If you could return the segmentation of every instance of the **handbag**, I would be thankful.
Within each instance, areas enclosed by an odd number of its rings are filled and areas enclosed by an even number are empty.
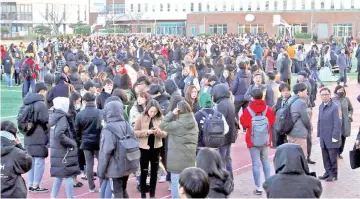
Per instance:
[[[355,169],[360,167],[360,148],[356,148],[355,144],[353,150],[349,151],[349,153],[350,165],[352,169]]]

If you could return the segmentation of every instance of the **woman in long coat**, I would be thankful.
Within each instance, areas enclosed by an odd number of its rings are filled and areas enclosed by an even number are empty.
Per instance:
[[[347,96],[346,98],[346,92],[344,87],[340,85],[339,85],[335,88],[334,92],[335,96],[332,98],[333,102],[337,104],[341,107],[342,117],[341,122],[342,120],[341,133],[341,145],[339,149],[339,157],[340,159],[344,158],[341,155],[344,149],[346,138],[350,136],[351,130],[351,122],[353,121],[352,117],[353,113],[353,108],[351,102]]]

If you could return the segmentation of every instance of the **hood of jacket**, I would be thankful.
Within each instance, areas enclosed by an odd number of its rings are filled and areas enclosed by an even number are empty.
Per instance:
[[[261,112],[265,111],[265,109],[267,106],[265,101],[263,100],[252,100],[254,101],[250,101],[249,106],[251,109],[252,110],[256,113],[263,113]]]
[[[193,115],[192,113],[187,113],[179,115],[179,119],[178,121],[182,124],[185,129],[190,129],[194,128],[195,125],[197,125]]]
[[[70,83],[71,82],[75,82],[81,80],[79,73],[75,72],[76,73],[71,73],[69,76]]]
[[[3,156],[11,152],[15,147],[15,136],[12,134],[6,131],[0,131],[1,143],[1,156]]]
[[[170,95],[171,95],[178,90],[178,88],[174,80],[171,79],[167,79],[165,83],[165,91]]]
[[[227,84],[218,84],[214,86],[211,91],[213,98],[214,96],[214,100],[217,104],[221,99],[225,98],[229,98],[229,88]]]
[[[170,95],[166,93],[162,93],[162,94],[156,97],[154,97],[155,100],[159,102],[159,104],[160,104],[167,100],[170,100],[171,96]]]
[[[303,152],[300,146],[296,144],[288,143],[287,143],[278,147],[275,154],[274,161],[275,170],[276,174],[295,174],[299,175],[303,174],[310,175],[309,168]]]
[[[24,61],[26,64],[32,65],[36,62],[32,59],[29,58]]]
[[[111,101],[107,103],[106,104],[104,108],[104,116],[106,120],[106,122],[110,122],[123,121],[123,104],[119,101]]]
[[[227,196],[231,194],[234,188],[234,185],[232,180],[231,177],[227,177],[226,181],[225,179],[224,181],[218,178],[212,177],[210,177],[210,188],[217,192],[221,193]]]
[[[49,124],[51,127],[56,125],[57,123],[60,119],[61,118],[65,116],[65,117],[70,118],[71,116],[72,115],[59,109],[56,109],[55,107],[55,109],[51,115],[50,114],[49,120]]]
[[[66,113],[68,112],[69,108],[70,101],[69,98],[65,97],[57,97],[53,99],[53,102],[54,108],[62,111]]]
[[[45,99],[43,95],[30,92],[28,92],[26,96],[25,96],[23,101],[25,106],[26,105],[32,104],[38,101],[44,101],[44,99]]]

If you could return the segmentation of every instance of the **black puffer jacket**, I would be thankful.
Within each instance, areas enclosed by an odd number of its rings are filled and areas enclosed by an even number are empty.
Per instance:
[[[24,105],[34,105],[34,121],[37,125],[36,129],[32,134],[24,136],[24,141],[25,147],[28,153],[33,157],[40,157],[44,158],[48,156],[48,150],[46,146],[49,141],[49,129],[47,128],[49,117],[49,113],[47,108],[44,102],[44,96],[37,94],[31,93],[29,92],[24,99]]]
[[[102,128],[101,122],[103,113],[102,114],[101,110],[97,109],[96,106],[94,102],[87,102],[85,109],[81,111],[76,115],[75,124],[75,129],[77,137],[81,139],[80,141],[81,145],[80,144],[80,149],[93,150],[99,150],[100,144],[100,136]]]
[[[78,151],[77,144],[75,138],[75,133],[71,119],[71,115],[59,109],[55,109],[54,113],[51,115],[49,123],[51,126],[55,126],[53,130],[51,130],[50,137],[50,142],[51,154],[50,165],[51,163],[50,171],[51,177],[66,178],[74,176],[80,174],[80,170],[78,160]]]
[[[170,101],[170,96],[166,93],[162,93],[162,94],[154,98],[154,100],[155,100],[159,103],[161,108],[163,112],[161,113],[164,115],[166,115],[166,111],[168,106],[169,106],[170,102],[169,99]]]
[[[77,73],[74,73],[70,74],[69,79],[72,86],[73,84],[73,86],[76,91],[76,92],[80,93],[80,92],[84,87],[83,82],[81,80],[79,73],[75,72]]]
[[[236,116],[234,104],[230,99],[229,95],[230,93],[229,88],[227,84],[219,84],[215,86],[214,86],[212,90],[212,94],[214,101],[217,105],[217,110],[223,114],[229,127],[229,132],[226,134],[225,139],[224,145],[230,144],[231,143],[235,143],[235,142],[237,138],[237,131],[235,125],[235,118]]]
[[[15,145],[15,137],[11,133],[4,131],[0,131],[1,143],[1,167],[2,167],[0,171],[1,175],[1,198],[27,198],[27,191],[26,184],[24,180],[21,175],[27,173],[31,169],[32,165],[32,157],[26,153],[24,149],[22,149],[21,145]]]
[[[175,95],[180,95],[181,97],[181,94],[177,86],[175,81],[171,79],[167,79],[165,83],[165,89],[166,93],[167,93],[172,96]]]
[[[111,94],[107,93],[104,91],[102,91],[98,97],[96,99],[96,104],[97,108],[101,110],[104,109],[105,105],[105,102],[107,98],[111,97]]]

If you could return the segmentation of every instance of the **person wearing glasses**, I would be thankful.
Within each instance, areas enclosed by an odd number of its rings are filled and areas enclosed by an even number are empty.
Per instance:
[[[317,136],[320,137],[320,143],[325,171],[324,175],[319,177],[320,180],[324,180],[330,182],[337,180],[338,174],[338,165],[337,160],[338,156],[338,152],[341,145],[341,108],[337,104],[332,101],[331,96],[331,91],[327,88],[321,88],[320,93],[322,103],[319,108],[318,122],[317,127]]]

